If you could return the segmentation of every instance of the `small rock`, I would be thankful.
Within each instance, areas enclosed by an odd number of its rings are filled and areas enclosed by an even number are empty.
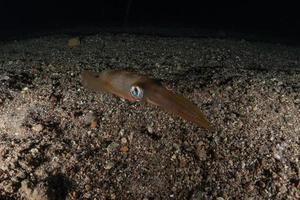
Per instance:
[[[4,180],[0,186],[2,186],[2,188],[5,192],[9,193],[13,193],[14,192],[13,183],[12,181],[8,180],[5,181]]]
[[[280,160],[281,158],[281,156],[276,152],[274,152],[273,155],[275,159]]]
[[[77,195],[76,191],[74,191],[70,193],[70,198],[76,200],[74,199],[78,199],[78,195]]]
[[[47,187],[42,183],[37,184],[37,186],[33,189],[29,186],[32,185],[28,180],[25,180],[21,182],[21,187],[19,190],[20,195],[25,199],[32,200],[48,200],[50,199],[47,194]]]
[[[44,128],[42,124],[37,124],[32,126],[32,130],[36,132],[41,132]]]
[[[18,170],[16,174],[16,177],[20,179],[25,179],[26,177],[26,175],[24,171],[22,170]]]
[[[116,199],[116,194],[112,193],[110,196],[110,197],[112,200]]]
[[[83,118],[84,123],[87,125],[91,125],[92,122],[96,120],[96,116],[93,111],[89,111]]]
[[[287,188],[284,184],[279,188],[279,192],[283,194],[287,192],[288,189]]]
[[[24,87],[21,92],[22,94],[23,92],[23,94],[27,92],[29,88],[28,87]]]
[[[107,148],[106,147],[107,151],[107,152],[111,152],[118,148],[119,146],[119,144],[115,142],[111,142],[113,143],[109,144]]]
[[[129,150],[128,146],[124,146],[120,148],[120,151],[123,153],[127,153]]]
[[[91,123],[90,127],[92,128],[90,129],[95,129],[97,126],[97,121],[94,119]]]
[[[92,188],[91,185],[87,184],[86,186],[85,184],[85,188],[87,191],[91,191]]]
[[[34,174],[37,178],[41,179],[45,179],[48,175],[49,176],[46,170],[44,170],[46,169],[42,167],[38,167],[34,172]]]
[[[39,150],[36,148],[32,148],[30,151],[33,157],[37,157],[39,154]]]
[[[119,132],[120,136],[123,136],[125,132],[124,128],[123,130],[122,128]]]
[[[298,180],[298,185],[297,183],[296,188],[300,189],[300,180]]]
[[[91,199],[91,195],[92,196],[90,192],[88,192],[84,194],[83,197],[85,199]]]
[[[70,48],[74,48],[79,46],[81,42],[79,37],[74,37],[68,40],[68,45]]]
[[[121,142],[122,144],[126,144],[127,142],[127,140],[124,136],[122,139],[121,137]]]
[[[273,150],[273,157],[277,160],[281,160],[281,156],[282,158],[280,148],[282,147],[278,146],[276,149],[275,147],[271,150]]]
[[[200,160],[204,160],[203,161],[207,159],[207,153],[205,148],[205,144],[203,142],[199,142],[197,145],[196,150],[196,154]]]
[[[186,167],[188,163],[186,159],[182,157],[179,159],[179,164],[180,168],[185,168]]]
[[[147,130],[149,133],[153,133],[153,128],[151,126],[147,126]]]
[[[104,167],[104,169],[108,170],[112,168],[114,165],[114,163],[109,161],[108,161]]]
[[[10,79],[10,77],[6,75],[0,75],[0,81],[6,81]]]
[[[175,161],[177,157],[176,154],[174,154],[171,156],[171,160],[174,161]]]
[[[254,112],[258,110],[258,106],[256,104],[253,108],[253,110]]]
[[[128,138],[129,142],[132,143],[134,136],[134,132],[130,132],[130,134]]]

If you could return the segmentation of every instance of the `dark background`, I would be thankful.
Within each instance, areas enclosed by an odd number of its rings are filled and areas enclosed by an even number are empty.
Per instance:
[[[150,1],[142,0],[124,0],[90,1],[84,0],[79,2],[75,1],[66,1],[44,0],[35,1],[31,0],[24,1],[10,0],[0,1],[0,30],[2,37],[8,37],[18,35],[29,35],[39,31],[52,30],[56,30],[75,27],[118,27],[122,28],[127,27],[161,27],[172,30],[170,34],[181,28],[187,28],[199,30],[213,30],[207,36],[215,31],[224,31],[221,33],[229,33],[254,34],[258,36],[262,35],[266,38],[271,37],[299,41],[300,14],[299,7],[294,3],[287,1],[215,1],[177,1],[163,0],[159,1],[155,0]]]

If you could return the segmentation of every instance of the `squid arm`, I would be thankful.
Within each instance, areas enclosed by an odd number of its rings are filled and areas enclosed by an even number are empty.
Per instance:
[[[132,102],[138,102],[136,101],[146,102],[160,107],[169,112],[180,116],[184,119],[188,121],[192,122],[203,128],[210,129],[211,127],[209,122],[196,105],[183,96],[176,94],[167,89],[161,84],[157,81],[148,77],[127,71],[117,70],[106,70],[99,73],[88,71],[82,71],[81,77],[82,85],[87,88],[94,91],[103,91],[111,93],[117,96],[128,100]]]

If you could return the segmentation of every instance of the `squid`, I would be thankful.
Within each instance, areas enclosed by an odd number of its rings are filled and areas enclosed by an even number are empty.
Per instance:
[[[102,91],[110,93],[127,100],[131,102],[146,102],[151,104],[162,108],[166,111],[174,114],[179,116],[188,121],[192,122],[201,127],[206,129],[210,129],[211,125],[203,114],[198,107],[186,98],[180,95],[174,93],[170,90],[166,88],[158,81],[149,77],[128,71],[122,70],[105,70],[99,73],[90,71],[83,71],[81,74],[81,81],[83,86],[88,89],[94,91]]]

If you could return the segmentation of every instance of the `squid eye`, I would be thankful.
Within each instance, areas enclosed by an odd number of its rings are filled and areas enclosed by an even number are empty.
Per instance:
[[[132,86],[130,90],[131,95],[135,98],[140,100],[142,99],[144,94],[143,89],[137,86]]]

